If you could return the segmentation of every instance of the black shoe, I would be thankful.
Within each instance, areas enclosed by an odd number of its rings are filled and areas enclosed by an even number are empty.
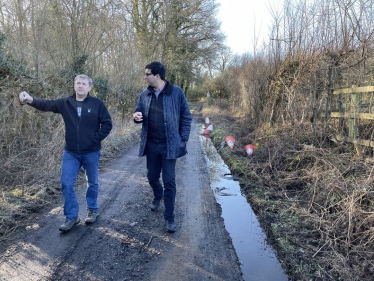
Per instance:
[[[80,218],[78,216],[76,219],[69,221],[65,221],[61,226],[60,224],[59,230],[65,232],[69,230],[74,226],[78,224],[80,222]]]
[[[161,200],[154,199],[152,203],[151,204],[151,211],[155,211],[155,210],[159,209]]]
[[[166,228],[167,232],[174,233],[176,230],[176,223],[174,221],[170,221],[166,220]]]
[[[91,209],[88,209],[87,212],[87,216],[85,220],[85,224],[90,224],[96,221],[98,214],[98,212]]]

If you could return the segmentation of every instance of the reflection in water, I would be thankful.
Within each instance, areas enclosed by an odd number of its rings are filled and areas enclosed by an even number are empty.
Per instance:
[[[287,280],[287,277],[283,271],[280,264],[271,248],[266,242],[266,236],[260,227],[256,217],[246,199],[241,193],[237,177],[231,175],[230,171],[223,161],[210,140],[202,137],[202,142],[204,145],[210,169],[211,187],[214,192],[217,201],[221,206],[226,229],[230,234],[240,262],[244,280],[249,281],[263,281],[267,280],[276,281],[280,281]]]

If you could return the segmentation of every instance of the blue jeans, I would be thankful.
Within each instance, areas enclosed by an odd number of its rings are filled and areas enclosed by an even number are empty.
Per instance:
[[[176,194],[175,171],[176,159],[166,159],[167,153],[167,147],[166,143],[160,143],[149,141],[147,141],[146,148],[147,167],[148,171],[147,176],[154,193],[154,199],[159,200],[164,197],[164,203],[165,209],[164,216],[165,220],[173,221],[174,219],[175,198]],[[160,184],[160,176],[162,170],[162,179],[164,187]]]
[[[86,196],[87,204],[87,208],[97,211],[98,209],[98,205],[97,201],[99,188],[98,179],[98,170],[101,151],[86,153],[74,153],[64,150],[62,164],[62,169],[60,182],[62,187],[62,192],[64,196],[64,213],[67,222],[74,219],[78,216],[79,207],[75,191],[75,181],[82,165],[86,173],[87,187]]]

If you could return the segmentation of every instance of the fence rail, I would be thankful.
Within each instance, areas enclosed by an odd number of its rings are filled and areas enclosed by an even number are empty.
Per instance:
[[[374,94],[374,86],[367,86],[361,87],[351,86],[353,87],[335,90],[331,93],[334,95],[340,95],[338,102],[339,106],[339,111],[334,111],[329,113],[329,118],[341,118],[348,119],[348,136],[344,136],[338,134],[332,137],[332,140],[337,141],[343,141],[355,144],[358,154],[361,154],[360,151],[356,145],[360,145],[374,148],[374,140],[366,140],[358,138],[359,136],[359,130],[358,122],[360,119],[365,120],[374,120],[374,113],[369,112],[374,108],[374,101],[372,96],[368,104],[367,100],[363,101],[362,98],[362,94],[366,93],[370,93]],[[350,99],[344,104],[342,101],[342,95],[350,95]],[[367,113],[361,111],[363,111],[370,111]],[[348,111],[342,111],[345,110],[350,110]]]

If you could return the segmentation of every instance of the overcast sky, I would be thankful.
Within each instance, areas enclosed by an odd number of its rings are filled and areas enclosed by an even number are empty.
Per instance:
[[[218,18],[221,22],[221,29],[226,36],[226,44],[232,49],[234,53],[241,54],[246,52],[253,53],[254,35],[260,38],[259,44],[265,39],[267,42],[269,30],[272,20],[271,14],[268,8],[270,4],[276,2],[277,7],[279,7],[281,1],[273,0],[216,0],[217,3],[220,3]]]

